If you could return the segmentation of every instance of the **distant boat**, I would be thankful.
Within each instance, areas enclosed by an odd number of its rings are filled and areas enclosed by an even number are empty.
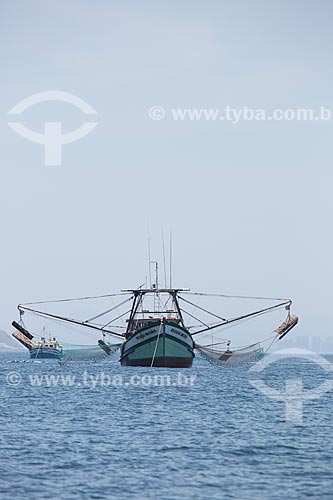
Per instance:
[[[35,347],[31,348],[29,352],[30,352],[30,359],[57,359],[61,358],[62,354],[62,346],[55,338],[51,339],[46,339],[42,337],[40,341],[36,343]]]
[[[32,340],[34,337],[21,325],[14,321],[12,324],[17,330],[11,335],[17,340],[27,348],[28,348],[31,359],[57,359],[62,357],[62,345],[57,341],[55,337],[46,339],[45,334],[45,328],[43,328],[43,335],[40,341],[34,343]]]
[[[37,342],[32,340],[37,336],[33,335],[20,323],[13,321],[12,324],[17,329],[12,334],[12,336],[28,349],[31,359],[55,359],[68,361],[71,360],[77,361],[84,360],[89,360],[102,358],[118,349],[120,345],[113,345],[102,343],[102,345],[83,345],[59,343],[55,337],[46,339],[44,327],[43,334]],[[100,347],[102,347],[105,352],[101,351]]]

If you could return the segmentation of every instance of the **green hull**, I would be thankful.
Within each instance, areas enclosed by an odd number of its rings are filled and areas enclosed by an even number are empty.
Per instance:
[[[159,331],[159,325],[144,329],[138,331],[128,339],[122,347],[121,362],[122,366],[150,366],[159,367],[188,368],[192,366],[194,355],[193,349],[194,345],[192,338],[188,331],[176,324],[165,322],[162,331]]]

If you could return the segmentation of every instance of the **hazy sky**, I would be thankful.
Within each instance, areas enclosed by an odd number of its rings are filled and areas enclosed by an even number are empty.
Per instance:
[[[147,273],[147,223],[151,224],[152,258],[161,260],[160,225],[174,230],[174,285],[216,292],[292,297],[301,322],[296,334],[331,336],[333,238],[331,230],[332,206],[332,122],[241,122],[237,125],[225,122],[174,122],[168,113],[164,120],[152,121],[147,114],[150,106],[216,108],[249,106],[255,108],[330,108],[333,112],[332,71],[332,3],[328,1],[166,1],[6,0],[0,5],[2,70],[1,116],[1,258],[0,263],[1,303],[0,328],[8,331],[18,302],[102,293],[142,284]],[[9,129],[7,112],[21,99],[46,90],[63,90],[81,97],[97,111],[98,127],[83,140],[63,147],[63,166],[44,166],[43,146],[29,142]],[[76,128],[87,118],[70,104],[46,103],[26,111],[19,119],[30,129],[43,131],[45,121],[61,121],[66,132]]]

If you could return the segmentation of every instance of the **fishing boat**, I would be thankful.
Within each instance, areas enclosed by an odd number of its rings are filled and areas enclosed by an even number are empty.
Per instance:
[[[156,270],[155,280],[147,288],[146,283],[134,289],[124,289],[119,292],[96,296],[64,299],[52,301],[23,304],[18,305],[20,317],[19,323],[13,322],[14,326],[19,326],[21,336],[13,335],[31,350],[32,337],[23,322],[23,314],[28,314],[66,325],[74,325],[87,332],[102,335],[90,350],[98,350],[103,356],[108,356],[120,349],[120,366],[144,367],[191,368],[197,350],[203,358],[219,365],[229,366],[257,360],[277,342],[283,339],[298,323],[298,317],[291,314],[292,299],[279,298],[231,295],[214,293],[192,292],[187,288],[177,288],[170,286],[159,287],[158,266],[154,260]],[[226,337],[225,331],[238,326],[244,330],[244,322],[258,320],[282,311],[288,317],[279,320],[278,326],[269,326],[267,320],[263,325],[269,332],[263,338],[240,346],[235,345],[236,336]],[[43,305],[54,306],[68,304],[72,307],[76,303],[98,301],[106,301],[106,310],[98,311],[86,319],[43,310]],[[74,346],[66,359],[85,359],[86,350]],[[218,301],[214,312],[205,306],[205,300]],[[249,310],[244,308],[244,303],[252,302],[257,306]],[[232,305],[233,301],[242,303],[241,313]],[[114,303],[114,297],[121,297],[121,302]],[[62,358],[67,357],[63,347]],[[261,332],[260,327],[251,330]],[[262,302],[270,302],[265,307]],[[38,352],[34,346],[32,352]]]
[[[51,338],[50,334],[47,340],[46,335],[45,326],[43,329],[43,333],[39,341],[35,342],[32,341],[33,335],[24,328],[19,324],[14,321],[12,324],[17,330],[11,335],[15,338],[29,350],[30,358],[33,359],[59,359],[62,355],[62,345],[57,341],[55,337]]]
[[[29,352],[31,359],[57,359],[61,357],[62,353],[62,345],[57,341],[55,337],[47,339],[43,337],[35,345],[35,347],[31,348]]]
[[[158,290],[152,289],[131,290],[134,296],[131,312],[125,334],[125,340],[122,344],[120,362],[124,366],[142,366],[180,368],[191,368],[194,356],[194,340],[184,322],[178,301],[178,294],[182,289],[166,289]],[[149,295],[155,297],[155,306],[153,310],[147,309],[142,305]],[[171,301],[172,307],[165,309],[164,305]]]
[[[104,351],[100,349],[101,345],[99,344],[86,344],[82,345],[67,343],[61,343],[54,337],[47,338],[45,334],[45,328],[43,328],[43,332],[41,336],[35,333],[33,335],[25,326],[22,319],[23,311],[20,311],[20,322],[13,321],[11,326],[14,326],[15,330],[11,335],[29,350],[30,359],[54,359],[67,361],[72,360],[82,361],[83,360],[95,360],[103,358],[113,352],[113,347],[102,342]],[[114,350],[118,349],[120,346],[119,344],[114,346]],[[35,340],[36,338],[40,340]]]

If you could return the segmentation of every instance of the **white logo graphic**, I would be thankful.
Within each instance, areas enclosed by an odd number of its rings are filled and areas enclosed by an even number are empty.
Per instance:
[[[158,121],[163,119],[165,116],[165,109],[161,106],[154,106],[149,109],[148,114],[151,119],[156,120]]]
[[[45,149],[45,165],[50,166],[58,166],[62,164],[62,145],[71,143],[84,137],[96,127],[99,122],[91,122],[85,121],[78,129],[62,135],[62,122],[45,122],[45,130],[44,134],[32,131],[19,122],[8,122],[9,127],[20,135],[33,142],[44,145]],[[75,106],[85,114],[90,115],[96,115],[97,113],[90,105],[75,95],[61,91],[47,91],[35,94],[24,99],[14,106],[8,113],[12,115],[19,115],[24,111],[34,105],[42,102],[55,101],[65,102]]]
[[[274,388],[270,387],[261,379],[249,379],[251,385],[270,398],[285,402],[285,413],[286,421],[295,424],[301,424],[303,417],[302,411],[303,407],[303,401],[317,399],[327,392],[333,389],[333,380],[327,380],[317,387],[303,392],[303,380],[299,378],[286,379],[286,387],[284,392],[280,392]],[[253,373],[257,373],[261,372],[271,364],[284,358],[299,357],[307,359],[318,364],[328,373],[333,373],[333,367],[329,361],[318,354],[304,349],[284,349],[270,354],[250,368],[249,372]]]
[[[9,372],[6,377],[6,380],[9,385],[16,385],[20,384],[21,380],[21,377],[19,373],[15,372]]]

